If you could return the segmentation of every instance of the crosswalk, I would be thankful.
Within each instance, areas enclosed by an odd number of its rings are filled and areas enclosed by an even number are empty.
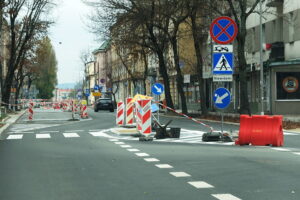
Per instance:
[[[32,132],[28,132],[28,129],[24,131],[9,132],[5,140],[21,140],[27,137],[38,139],[50,139],[55,137],[72,138],[80,138],[88,136],[93,137],[101,137],[111,139],[121,140],[138,141],[140,138],[129,136],[123,136],[114,134],[111,129],[107,129],[103,130],[99,129],[86,131],[82,130],[76,130],[54,131],[56,130],[48,131]],[[154,137],[154,142],[169,143],[176,143],[199,144],[207,144],[228,145],[234,145],[234,142],[202,142],[202,136],[205,132],[201,131],[185,129],[181,129],[180,138],[176,138],[156,139]],[[285,135],[300,135],[300,134],[292,133],[285,132]],[[33,134],[35,137],[28,136]],[[151,135],[154,136],[154,134]]]

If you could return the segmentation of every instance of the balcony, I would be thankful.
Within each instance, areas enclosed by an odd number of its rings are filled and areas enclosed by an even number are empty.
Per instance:
[[[278,7],[283,5],[283,0],[267,0],[267,4],[265,4],[269,7]]]
[[[270,55],[269,60],[272,61],[284,61],[285,58],[284,53],[284,43],[282,42],[274,42],[276,43],[272,43]]]

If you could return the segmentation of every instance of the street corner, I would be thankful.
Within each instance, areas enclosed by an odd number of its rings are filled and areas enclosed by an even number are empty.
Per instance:
[[[140,135],[140,134],[136,128],[134,127],[114,127],[116,128],[111,128],[110,130],[111,132],[121,136],[129,136]]]

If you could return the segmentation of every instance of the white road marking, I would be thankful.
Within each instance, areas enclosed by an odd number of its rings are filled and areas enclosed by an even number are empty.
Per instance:
[[[230,194],[212,194],[212,196],[220,200],[241,200],[241,199],[234,196]]]
[[[146,157],[150,155],[146,153],[145,153],[135,153],[137,156],[142,157]]]
[[[170,172],[170,174],[176,177],[190,177],[191,175],[184,172]]]
[[[300,134],[289,132],[283,132],[284,135],[289,135],[293,136],[300,135]]]
[[[51,138],[50,134],[36,134],[36,139],[42,139]]]
[[[111,139],[108,141],[115,142],[120,141],[117,139]]]
[[[285,152],[291,151],[291,150],[284,148],[271,148],[271,149],[279,151],[287,151]]]
[[[154,166],[157,166],[155,167],[162,168],[173,168],[173,166],[166,164],[158,164]]]
[[[213,188],[215,187],[203,181],[191,181],[193,182],[188,182],[188,183],[198,189]]]
[[[145,161],[150,162],[159,162],[159,160],[155,158],[144,158]]]
[[[95,137],[99,137],[103,136],[103,133],[99,132],[101,133],[97,132],[90,132],[88,133]]]
[[[115,144],[122,145],[126,143],[123,142],[115,142]]]
[[[141,150],[135,149],[126,149],[130,152],[137,152]]]
[[[299,155],[300,155],[300,152],[295,152],[292,154]]]
[[[64,137],[69,138],[81,137],[76,133],[63,133]]]
[[[121,145],[122,148],[131,148],[133,146],[127,145]]]
[[[9,140],[22,139],[23,137],[23,135],[10,135],[6,138]]]
[[[60,131],[42,131],[39,133],[58,133]]]
[[[97,129],[93,130],[89,130],[89,132],[98,132],[103,130],[100,129]]]
[[[83,132],[85,130],[65,130],[65,132]]]

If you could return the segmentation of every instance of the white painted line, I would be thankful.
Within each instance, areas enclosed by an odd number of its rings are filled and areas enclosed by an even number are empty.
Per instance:
[[[36,139],[44,139],[51,138],[50,134],[36,134]]]
[[[122,145],[126,143],[123,142],[115,142],[115,144]]]
[[[97,129],[93,130],[89,130],[89,132],[98,132],[102,130],[103,129]]]
[[[201,181],[195,181],[193,182],[188,182],[188,183],[198,189],[213,188],[215,187],[205,182]]]
[[[135,149],[126,149],[130,152],[137,152],[141,150]]]
[[[212,194],[212,196],[220,200],[241,200],[241,199],[234,196],[230,194]]]
[[[145,161],[150,162],[159,162],[159,160],[155,158],[144,158]]]
[[[41,133],[58,133],[60,131],[41,131]]]
[[[157,166],[155,167],[162,168],[173,168],[173,166],[166,164],[158,164],[154,166]]]
[[[300,155],[300,152],[295,152],[292,154],[299,155]]]
[[[117,139],[111,139],[108,141],[115,142],[120,141]]]
[[[65,132],[72,132],[70,133],[77,132],[83,132],[85,130],[65,130]]]
[[[127,145],[121,145],[122,148],[131,148],[133,146]]]
[[[22,139],[23,137],[23,135],[10,135],[6,138],[9,140]]]
[[[300,134],[289,132],[283,132],[284,135],[288,135],[295,136],[300,135]]]
[[[90,132],[88,133],[95,137],[99,137],[103,136],[103,133],[99,132]]]
[[[146,153],[145,153],[135,153],[137,156],[142,157],[146,157],[150,155]]]
[[[76,133],[63,133],[64,137],[69,138],[81,137]]]
[[[170,172],[170,174],[176,177],[190,177],[191,175],[184,172]]]
[[[271,149],[279,151],[284,151],[288,152],[291,151],[291,150],[283,148],[271,148]]]

